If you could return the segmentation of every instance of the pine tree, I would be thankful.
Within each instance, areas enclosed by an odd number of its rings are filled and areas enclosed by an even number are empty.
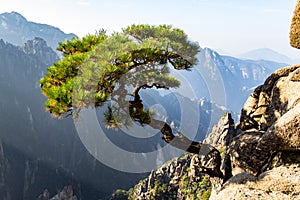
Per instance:
[[[164,89],[175,88],[179,86],[180,82],[170,75],[170,66],[177,70],[188,70],[194,66],[197,62],[196,55],[199,51],[199,45],[188,40],[188,36],[181,30],[168,25],[151,26],[149,25],[133,25],[124,29],[119,33],[115,33],[108,35],[102,30],[93,35],[88,35],[82,39],[78,38],[60,43],[58,48],[63,54],[64,58],[49,68],[47,74],[40,81],[42,92],[48,99],[45,104],[46,110],[56,117],[61,118],[68,115],[76,116],[80,110],[91,106],[98,107],[107,106],[107,111],[105,113],[105,121],[108,128],[113,127],[118,127],[122,125],[129,126],[133,123],[137,122],[142,126],[146,124],[161,131],[163,139],[168,143],[178,148],[189,152],[198,154],[202,146],[201,142],[192,141],[179,132],[175,135],[168,123],[153,118],[151,111],[144,108],[143,101],[140,95],[141,90],[149,88]],[[220,168],[220,164],[218,161],[212,169],[205,169],[207,173],[216,176],[223,177]],[[217,157],[217,160],[221,160],[220,154],[214,147],[209,147],[213,155]],[[109,101],[112,102],[109,106],[105,103]]]

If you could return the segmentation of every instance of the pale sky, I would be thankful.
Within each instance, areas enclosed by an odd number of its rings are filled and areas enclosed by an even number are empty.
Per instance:
[[[292,16],[297,0],[150,0],[38,0],[0,0],[0,13],[15,11],[21,14],[30,21],[52,25],[59,28],[66,33],[73,33],[81,37],[89,33],[93,33],[101,28],[108,30],[108,32],[119,31],[123,28],[135,23],[162,24],[171,24],[175,27],[183,29],[189,36],[191,40],[198,41],[201,47],[207,47],[225,52],[234,55],[240,54],[258,48],[269,48],[293,58],[300,58],[300,51],[289,46],[289,29]]]

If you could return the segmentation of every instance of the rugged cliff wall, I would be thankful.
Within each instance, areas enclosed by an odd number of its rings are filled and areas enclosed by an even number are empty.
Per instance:
[[[141,200],[160,199],[202,199],[204,200],[209,198],[211,189],[211,185],[209,181],[209,177],[202,173],[197,165],[199,164],[199,160],[197,155],[184,154],[182,157],[174,159],[165,164],[157,170],[151,172],[149,176],[145,179],[140,181],[138,184],[128,191],[116,190],[110,199],[112,200],[129,199]]]
[[[295,65],[275,71],[267,80],[252,93],[243,107],[239,127],[236,129],[237,135],[228,146],[226,155],[228,155],[233,176],[223,184],[221,189],[214,194],[210,199],[300,199],[300,115],[300,65]]]
[[[203,197],[203,193],[197,194],[201,190],[189,190],[195,195],[181,195],[180,191],[184,191],[194,185],[197,185],[204,190],[210,190],[210,186],[202,183],[206,167],[210,165],[209,162],[222,162],[221,169],[223,173],[223,177],[210,177],[212,188],[210,200],[239,199],[275,199],[300,199],[300,87],[300,65],[295,65],[281,69],[276,71],[266,80],[264,84],[256,88],[250,96],[242,109],[240,120],[238,124],[234,124],[230,114],[226,113],[220,120],[213,130],[206,138],[205,142],[214,146],[220,151],[221,157],[221,161],[214,161],[219,158],[213,156],[208,159],[201,155],[186,155],[167,164],[157,171],[151,173],[149,177],[141,182],[130,191],[130,195],[122,198],[137,199],[184,199],[191,199]],[[167,184],[167,191],[176,191],[173,193],[168,193],[164,191],[160,195],[154,196],[152,195],[159,194],[158,187],[155,187],[155,183]],[[185,171],[192,181],[183,186],[177,181],[182,179]],[[166,196],[170,194],[175,196]]]

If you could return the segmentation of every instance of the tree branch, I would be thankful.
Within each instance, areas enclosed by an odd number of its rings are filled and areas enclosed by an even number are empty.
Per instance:
[[[204,144],[201,142],[193,141],[188,138],[179,132],[174,135],[171,127],[165,122],[149,117],[149,121],[143,121],[143,123],[147,124],[153,128],[161,131],[162,135],[162,139],[169,144],[177,148],[185,151],[190,153],[197,154],[203,156],[203,166],[201,166],[204,172],[212,177],[216,177],[223,178],[223,174],[220,169],[221,165],[221,159],[220,152],[214,147],[208,144]],[[141,121],[141,115],[144,111],[143,108],[143,104],[139,94],[140,89],[145,88],[151,88],[155,86],[155,84],[150,85],[144,85],[136,87],[133,92],[134,101],[130,101],[129,109],[135,109],[136,112],[130,112],[131,118],[135,121]],[[207,166],[204,165],[209,165]]]
[[[160,129],[160,130],[162,133],[162,139],[166,142],[177,148],[191,153],[198,154],[199,154],[202,144],[203,143],[199,142],[192,141],[183,135],[184,134],[179,133],[176,135],[174,135],[170,126],[165,122],[159,120],[153,119],[151,119],[151,123],[149,124],[148,125],[155,129]]]

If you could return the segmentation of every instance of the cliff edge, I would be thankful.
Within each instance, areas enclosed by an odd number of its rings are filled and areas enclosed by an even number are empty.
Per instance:
[[[111,199],[202,199],[219,200],[280,199],[300,199],[300,84],[300,65],[294,65],[277,70],[267,78],[264,84],[256,88],[250,96],[242,109],[239,123],[235,124],[230,113],[225,113],[214,127],[211,133],[207,135],[204,143],[209,144],[217,148],[221,156],[214,156],[214,154],[200,155],[186,154],[182,157],[165,164],[157,171],[153,171],[147,179],[143,180],[128,192],[122,191],[116,191]],[[221,163],[222,177],[210,177],[211,184],[207,182],[206,170],[211,168],[212,163]]]
[[[300,199],[300,94],[300,65],[294,65],[276,71],[266,80],[264,84],[256,88],[250,96],[243,107],[239,124],[235,128],[235,135],[226,147],[226,159],[223,160],[223,166],[227,167],[227,171],[230,175],[220,187],[213,191],[210,199],[214,200],[221,199]]]

